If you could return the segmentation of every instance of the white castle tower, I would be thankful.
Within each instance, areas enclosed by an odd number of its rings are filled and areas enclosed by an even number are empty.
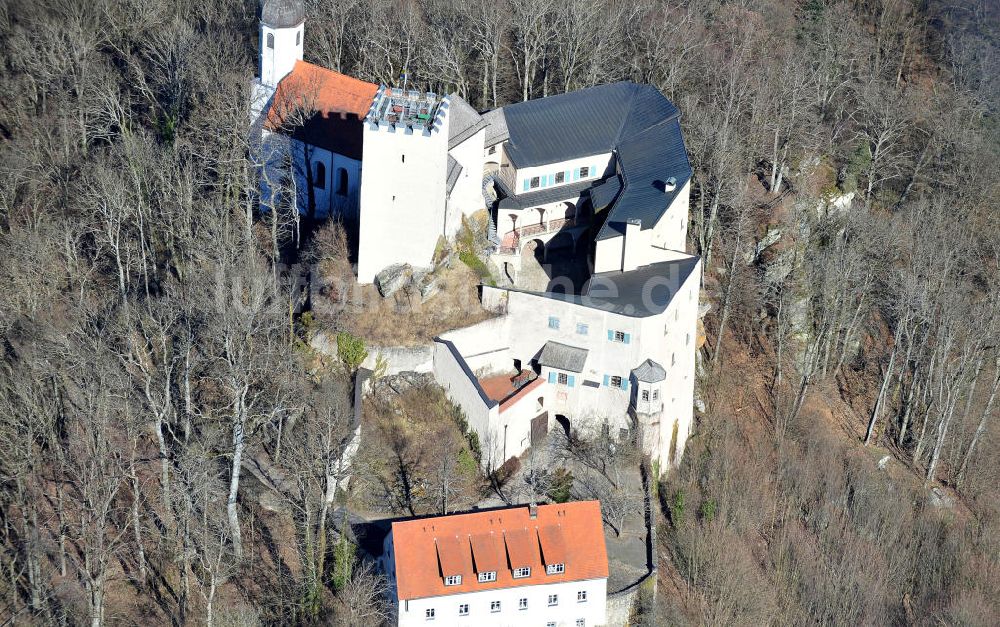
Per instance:
[[[446,232],[445,218],[450,99],[436,94],[381,86],[364,122],[363,145],[363,169],[360,200],[358,279],[360,283],[372,283],[377,273],[386,267],[398,263],[408,263],[416,267],[430,266],[438,238]]]
[[[305,12],[302,0],[262,0],[259,30],[260,59],[259,76],[262,84],[273,89],[294,67],[296,61],[303,59],[304,18]]]

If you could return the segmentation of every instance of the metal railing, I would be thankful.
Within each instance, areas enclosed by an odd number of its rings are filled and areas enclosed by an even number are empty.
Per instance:
[[[522,238],[531,237],[573,227],[579,225],[579,220],[576,218],[562,218],[516,228],[505,234],[501,240],[501,244],[498,250],[499,254],[517,254]]]

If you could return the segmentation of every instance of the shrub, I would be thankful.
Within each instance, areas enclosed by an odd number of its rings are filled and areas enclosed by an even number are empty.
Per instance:
[[[337,352],[346,369],[351,373],[355,372],[366,359],[368,354],[363,339],[354,336],[346,332],[340,332],[337,336]]]

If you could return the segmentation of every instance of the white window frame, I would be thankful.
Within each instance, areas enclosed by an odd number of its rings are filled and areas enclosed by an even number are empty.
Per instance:
[[[425,620],[430,621],[435,620],[436,612],[435,608],[426,608],[425,611]]]
[[[623,378],[618,375],[611,375],[609,381],[610,387],[619,389],[623,389]]]
[[[558,605],[558,594],[548,594],[547,606],[553,607]]]
[[[659,400],[659,392],[658,388],[654,388],[652,391],[652,400],[655,401]]]
[[[501,610],[501,602],[498,600],[494,601],[491,601],[490,608],[491,613],[499,613]]]
[[[451,586],[460,585],[462,582],[462,575],[452,575],[450,576],[446,576],[444,581],[446,586]]]
[[[529,178],[529,189],[538,189],[541,185],[539,176]]]
[[[650,395],[648,390],[642,390],[640,396],[641,400],[645,402],[650,400]]]
[[[582,335],[586,336],[589,335],[589,325],[586,323],[577,323],[576,328],[576,332],[578,335]]]
[[[614,330],[613,333],[613,341],[619,343],[625,343],[625,337],[626,333],[624,331]]]
[[[497,575],[496,571],[487,571],[478,573],[478,579],[479,583],[483,583],[492,582],[496,581]]]
[[[519,600],[519,604],[518,609],[521,610],[527,610],[528,608],[528,599],[526,598],[520,598]]]
[[[529,577],[531,573],[530,567],[520,567],[513,570],[513,578],[517,579],[522,578]]]
[[[585,624],[585,619],[577,619],[575,625],[576,623],[576,627],[585,627],[586,623]]]
[[[582,603],[587,602],[587,591],[585,590],[580,590],[577,594],[577,602]]]
[[[560,330],[560,321],[559,317],[555,316],[548,316],[548,328],[554,330]]]
[[[569,379],[569,375],[565,373],[557,373],[557,383],[560,385],[568,385]]]
[[[459,604],[458,609],[458,616],[469,616],[469,604],[463,603],[464,604]]]
[[[546,567],[546,574],[552,575],[553,574],[561,574],[565,572],[565,567],[564,563],[557,563],[553,564],[548,564]]]

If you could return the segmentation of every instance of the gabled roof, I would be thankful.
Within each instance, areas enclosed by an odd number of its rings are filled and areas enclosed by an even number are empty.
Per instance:
[[[283,132],[312,145],[321,147],[352,158],[360,159],[363,128],[361,122],[369,111],[378,86],[337,72],[302,61],[296,61],[292,71],[280,81],[267,114],[266,126],[270,130]]]
[[[447,158],[447,167],[446,190],[449,195],[451,193],[463,169],[460,163],[449,154]]]
[[[621,82],[510,105],[483,115],[489,126],[487,130],[487,146],[509,138],[506,150],[509,159],[518,169],[613,152],[617,156],[618,176],[595,182],[587,182],[584,189],[591,188],[594,208],[611,207],[596,238],[601,240],[620,235],[624,230],[616,224],[638,219],[644,231],[655,225],[691,176],[691,169],[686,154],[676,106],[651,85]],[[516,197],[501,200],[501,206],[529,206]]]
[[[528,293],[630,317],[642,318],[662,313],[697,266],[700,260],[696,255],[650,264],[628,272],[617,271],[592,274],[579,295],[556,292],[538,292],[513,288],[503,288],[509,291]]]
[[[579,373],[583,371],[589,350],[551,341],[547,341],[539,354],[538,363],[543,366],[550,367],[571,372]]]
[[[598,500],[537,506],[537,518],[532,519],[526,506],[393,522],[392,529],[397,598],[404,600],[542,584],[608,578],[608,565],[600,506]],[[496,581],[480,583],[477,578],[477,570],[484,570],[479,561],[489,562],[490,538],[496,551]],[[448,558],[449,568],[461,563],[461,573],[443,573],[442,555],[449,553],[446,546],[457,546],[466,556],[461,559]],[[544,566],[549,563],[564,563],[565,572],[547,576]],[[463,583],[453,586],[444,586],[444,575],[461,574]],[[512,570],[521,567],[531,568],[530,577],[514,579]],[[472,555],[476,554],[476,571],[472,565]],[[452,545],[450,540],[457,536],[460,542]]]
[[[484,128],[487,124],[475,109],[457,94],[451,94],[449,98],[450,104],[448,112],[449,118],[449,139],[448,146],[449,150],[460,144],[480,130]]]
[[[665,380],[666,376],[665,368],[651,359],[647,359],[632,371],[638,381],[648,383],[656,383]]]

